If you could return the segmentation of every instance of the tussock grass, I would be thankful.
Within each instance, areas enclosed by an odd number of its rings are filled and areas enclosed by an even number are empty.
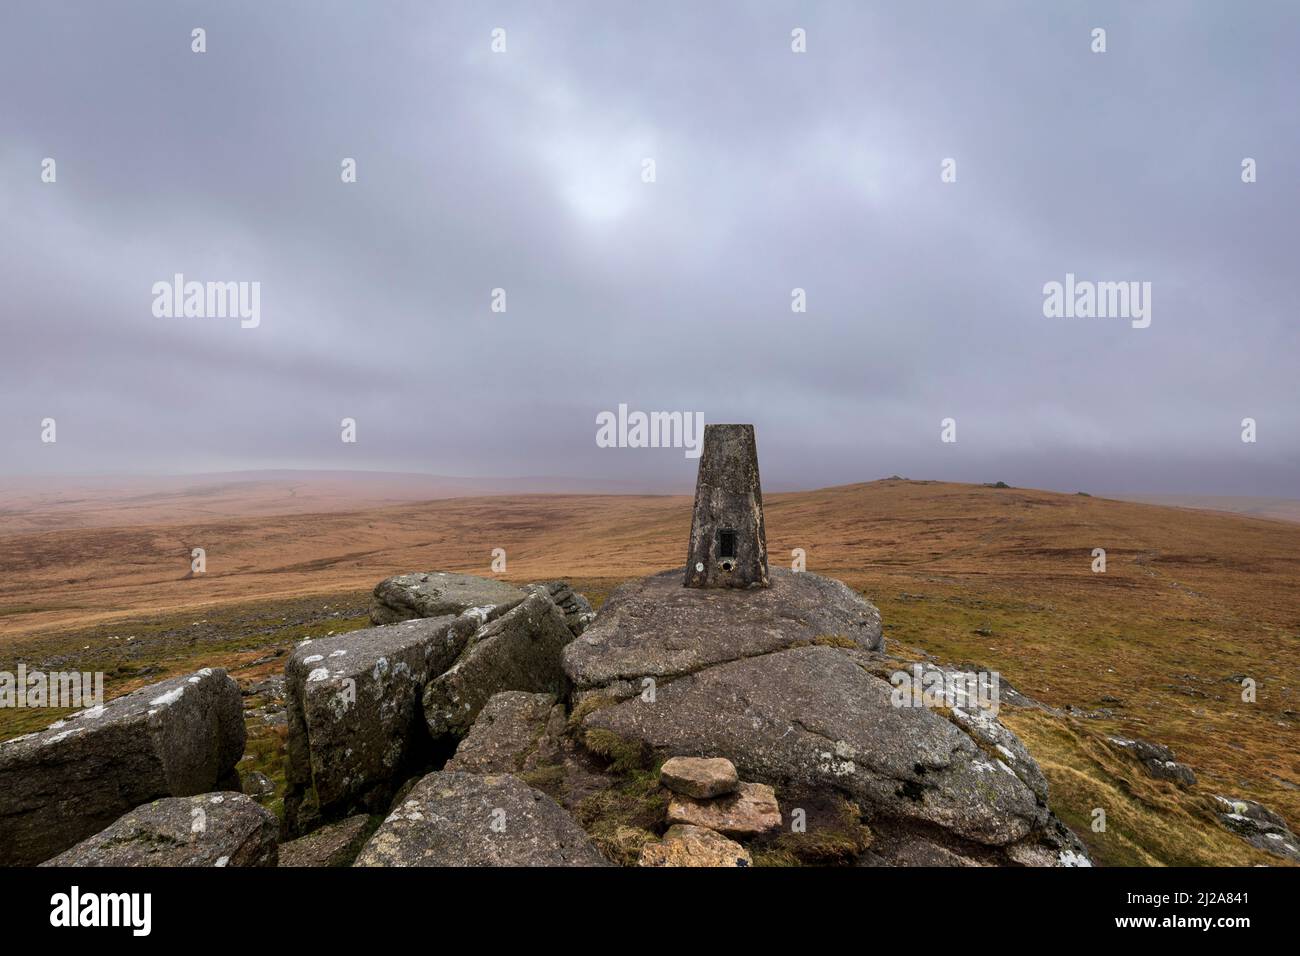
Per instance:
[[[1170,782],[1153,780],[1134,761],[1110,748],[1091,728],[1078,727],[1074,721],[1031,710],[1011,709],[1002,711],[1002,721],[1025,742],[1049,780],[1051,809],[1083,840],[1097,864],[1112,866],[1231,866],[1282,865],[1282,861],[1250,846],[1214,821],[1202,796],[1180,790]],[[1093,831],[1094,808],[1105,809],[1105,832]]]

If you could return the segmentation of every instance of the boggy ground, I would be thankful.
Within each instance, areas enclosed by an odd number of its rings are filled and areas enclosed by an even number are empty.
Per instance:
[[[1283,522],[1019,489],[893,480],[767,498],[770,560],[787,562],[792,548],[805,548],[809,570],[842,579],[880,606],[891,652],[994,671],[1048,709],[1003,707],[1003,721],[1021,736],[1050,779],[1053,810],[1079,833],[1099,864],[1277,863],[1219,827],[1207,808],[1211,792],[1258,799],[1300,827],[1300,588],[1300,528]],[[438,568],[488,575],[492,547],[506,547],[512,582],[567,577],[597,605],[616,583],[680,563],[690,522],[687,497],[539,496],[435,501],[348,513],[239,518],[187,525],[73,529],[7,536],[0,544],[0,668],[104,670],[110,697],[203,665],[227,666],[246,691],[251,739],[241,771],[263,771],[281,788],[284,733],[277,686],[286,651],[303,638],[365,626],[366,593],[380,578],[401,571]],[[1167,744],[1201,779],[1191,792],[1148,778],[1133,761],[1104,742],[1110,734]],[[0,710],[0,737],[16,736],[61,716],[57,711]],[[209,574],[189,576],[188,549],[206,547]],[[1095,807],[1107,809],[1107,832],[1095,834],[1089,825]],[[1106,548],[1107,573],[1093,574],[1091,551]],[[1248,676],[1258,687],[1254,703],[1243,702],[1240,681]],[[641,814],[632,774],[626,812]],[[609,826],[618,812],[595,813],[591,826]]]

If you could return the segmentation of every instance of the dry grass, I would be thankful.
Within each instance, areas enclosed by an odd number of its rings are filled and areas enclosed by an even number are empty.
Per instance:
[[[950,660],[997,670],[1017,688],[1051,706],[1110,710],[1111,716],[1083,722],[1018,711],[1008,716],[1048,772],[1060,812],[1074,825],[1092,800],[1127,794],[1155,814],[1150,826],[1115,825],[1112,839],[1090,842],[1110,862],[1243,862],[1254,853],[1238,841],[1190,843],[1211,830],[1180,796],[1126,772],[1098,741],[1107,732],[1167,743],[1201,778],[1201,790],[1254,797],[1300,826],[1300,691],[1300,527],[1278,521],[1045,492],[940,483],[891,480],[767,498],[770,560],[783,564],[796,546],[807,551],[808,570],[843,579],[880,605],[888,639]],[[358,596],[387,574],[433,567],[488,575],[491,549],[507,548],[511,581],[568,578],[599,602],[617,582],[681,563],[690,520],[689,497],[537,495],[454,499],[344,513],[227,519],[182,525],[49,531],[5,537],[0,552],[0,668],[9,660],[102,660],[106,635],[133,632],[141,620],[220,619],[258,604],[269,615],[286,600],[321,604]],[[173,668],[244,649],[218,645],[172,646],[165,627],[156,652]],[[207,549],[208,574],[188,576],[190,546]],[[1243,703],[1237,682],[1243,674],[1258,682],[1258,701]],[[1106,548],[1108,572],[1092,574],[1091,550]]]

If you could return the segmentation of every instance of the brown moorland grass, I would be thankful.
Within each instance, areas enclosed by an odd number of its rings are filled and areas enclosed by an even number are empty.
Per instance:
[[[1094,715],[1068,717],[1007,708],[1007,720],[1025,739],[1053,783],[1053,807],[1079,831],[1104,863],[1271,861],[1215,828],[1198,803],[1211,791],[1259,799],[1300,827],[1300,591],[1300,527],[1280,521],[1022,489],[890,480],[767,498],[768,549],[773,563],[787,563],[792,548],[806,549],[809,570],[841,578],[881,606],[888,640],[947,661],[1000,671],[1006,681],[1044,704]],[[680,564],[689,527],[691,499],[680,496],[529,495],[442,500],[349,512],[232,518],[143,527],[67,529],[7,536],[0,541],[0,664],[57,660],[72,666],[122,658],[121,641],[136,634],[135,663],[156,656],[165,672],[288,643],[294,628],[328,627],[340,601],[347,604],[346,626],[360,626],[364,592],[389,573],[433,568],[488,574],[492,548],[506,547],[511,581],[568,578],[598,600],[621,580]],[[1107,733],[1167,743],[1201,778],[1200,788],[1188,796],[1138,774],[1103,743]],[[1110,837],[1087,833],[1090,800],[1112,800]],[[279,630],[259,622],[295,601],[306,609]],[[160,677],[130,673],[110,682],[112,694]],[[208,573],[189,575],[190,548],[206,548]],[[1107,551],[1106,573],[1091,572],[1093,548]],[[1258,685],[1254,704],[1242,700],[1243,677]],[[195,638],[184,636],[185,617],[199,622]]]

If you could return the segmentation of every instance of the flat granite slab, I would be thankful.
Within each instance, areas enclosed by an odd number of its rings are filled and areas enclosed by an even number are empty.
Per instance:
[[[384,579],[374,589],[370,613],[372,624],[383,625],[418,618],[429,618],[460,614],[475,607],[515,606],[527,596],[524,591],[504,581],[476,576],[436,571],[403,574]]]
[[[1012,765],[1020,763],[1010,749],[991,758],[961,727],[928,707],[895,707],[891,683],[870,674],[855,661],[856,650],[811,645],[708,668],[659,689],[653,703],[637,697],[592,712],[582,723],[586,730],[600,729],[662,756],[724,755],[733,762],[742,779],[797,792],[842,791],[872,814],[939,827],[963,839],[994,847],[1012,843],[1047,825],[1048,810]],[[671,809],[669,820],[724,828],[697,818],[674,818]]]
[[[581,692],[603,687],[619,697],[641,692],[641,678],[674,678],[714,665],[832,639],[839,644],[846,640],[865,651],[882,649],[881,616],[877,608],[839,581],[810,573],[774,568],[770,570],[771,587],[744,590],[684,588],[682,570],[676,569],[623,584],[610,595],[595,622],[564,649],[563,662],[566,674]]]

